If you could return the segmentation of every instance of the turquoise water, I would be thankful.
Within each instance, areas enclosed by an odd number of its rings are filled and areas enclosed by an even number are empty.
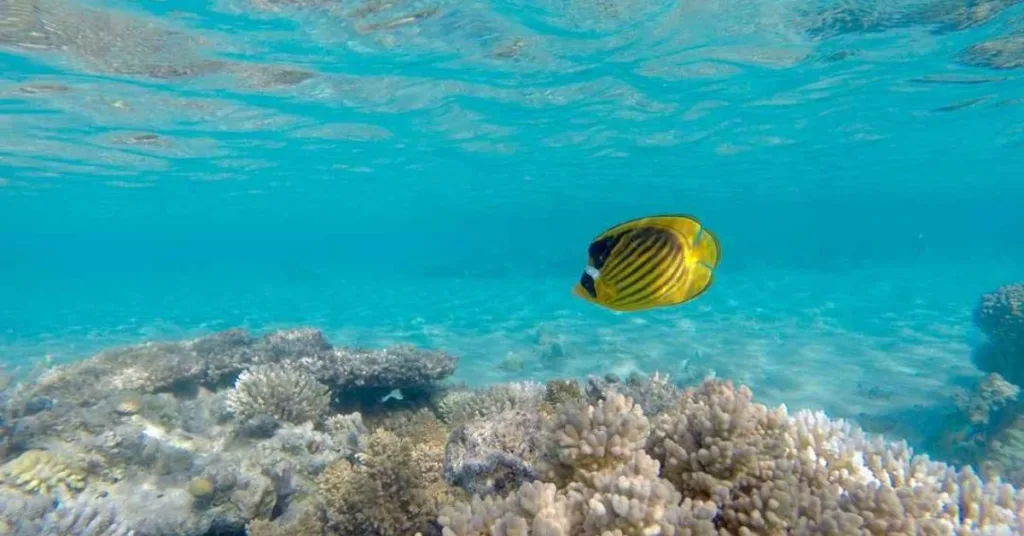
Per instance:
[[[460,356],[456,378],[475,384],[593,374],[662,371],[689,382],[711,374],[747,383],[764,401],[817,409],[922,443],[943,425],[956,387],[970,388],[983,374],[970,355],[982,339],[970,315],[981,294],[1024,279],[1024,6],[1014,1],[773,1],[359,2],[232,0],[209,2],[78,2],[70,0],[4,0],[0,13],[0,357],[14,364],[75,361],[108,346],[195,336],[229,328],[320,327],[335,344],[382,345],[405,341]],[[679,308],[618,315],[579,300],[569,292],[584,266],[587,242],[602,230],[625,219],[664,212],[694,214],[719,236],[724,256],[710,292]]]

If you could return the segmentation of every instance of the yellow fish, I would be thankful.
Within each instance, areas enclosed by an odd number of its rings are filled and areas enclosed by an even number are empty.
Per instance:
[[[682,215],[666,215],[634,219],[610,228],[596,237],[589,246],[587,267],[573,290],[575,294],[588,301],[618,311],[636,311],[682,304],[699,296],[711,286],[720,256],[720,247],[716,236],[693,217]]]

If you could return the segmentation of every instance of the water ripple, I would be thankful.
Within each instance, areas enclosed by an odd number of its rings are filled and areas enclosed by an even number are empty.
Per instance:
[[[603,0],[535,1],[368,0],[340,3],[324,0],[224,0],[173,4],[55,0],[9,0],[0,7],[0,59],[6,66],[0,78],[0,163],[8,191],[48,173],[90,179],[147,174],[194,179],[198,171],[188,162],[209,157],[220,169],[206,180],[254,176],[273,168],[276,184],[288,183],[281,167],[299,178],[303,170],[364,169],[394,172],[381,180],[402,181],[406,170],[451,162],[454,154],[546,162],[551,170],[585,164],[608,171],[626,156],[642,154],[671,170],[696,157],[750,167],[771,152],[842,168],[843,151],[874,142],[880,150],[904,154],[948,148],[950,154],[976,155],[978,147],[1019,143],[1020,134],[1004,110],[1021,102],[1020,68],[1024,68],[1024,10],[1018,0],[942,0],[610,1]],[[981,117],[994,125],[969,143],[910,143],[915,136],[961,120],[967,125]]]

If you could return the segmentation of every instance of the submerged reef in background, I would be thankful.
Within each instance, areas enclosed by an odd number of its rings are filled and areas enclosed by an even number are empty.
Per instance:
[[[983,480],[970,466],[958,468],[913,453],[905,442],[891,442],[818,412],[757,404],[748,388],[712,378],[684,390],[662,375],[515,382],[474,389],[448,383],[458,360],[446,353],[403,346],[372,350],[333,347],[317,329],[296,329],[255,336],[235,329],[188,341],[148,344],[107,350],[81,362],[53,367],[0,391],[0,535],[181,535],[328,536],[611,535],[1021,534],[1024,494],[995,476]],[[996,381],[978,393],[983,400],[999,399],[1006,387]]]
[[[981,296],[973,312],[973,321],[986,338],[974,351],[973,358],[977,367],[986,374],[972,389],[965,389],[954,394],[954,402],[959,411],[950,417],[950,421],[944,428],[948,431],[930,449],[957,463],[974,465],[988,472],[996,472],[1016,486],[1024,487],[1024,403],[1020,399],[1021,387],[1024,383],[1024,282],[1002,286]]]

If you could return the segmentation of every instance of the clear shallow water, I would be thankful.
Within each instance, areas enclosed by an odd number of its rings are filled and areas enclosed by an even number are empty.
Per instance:
[[[338,4],[327,2],[90,2],[10,0],[0,5],[0,354],[25,363],[48,353],[68,361],[113,344],[183,336],[236,326],[317,325],[338,341],[374,345],[405,341],[447,349],[463,357],[457,377],[474,382],[661,369],[684,379],[714,373],[748,383],[766,400],[825,410],[908,436],[940,423],[954,386],[970,386],[980,374],[969,357],[977,335],[969,314],[980,293],[1023,278],[1024,110],[1022,6],[1014,2],[417,2]],[[702,300],[678,309],[622,316],[589,307],[569,294],[591,236],[621,219],[657,212],[694,213],[721,237],[725,254],[717,284]]]

